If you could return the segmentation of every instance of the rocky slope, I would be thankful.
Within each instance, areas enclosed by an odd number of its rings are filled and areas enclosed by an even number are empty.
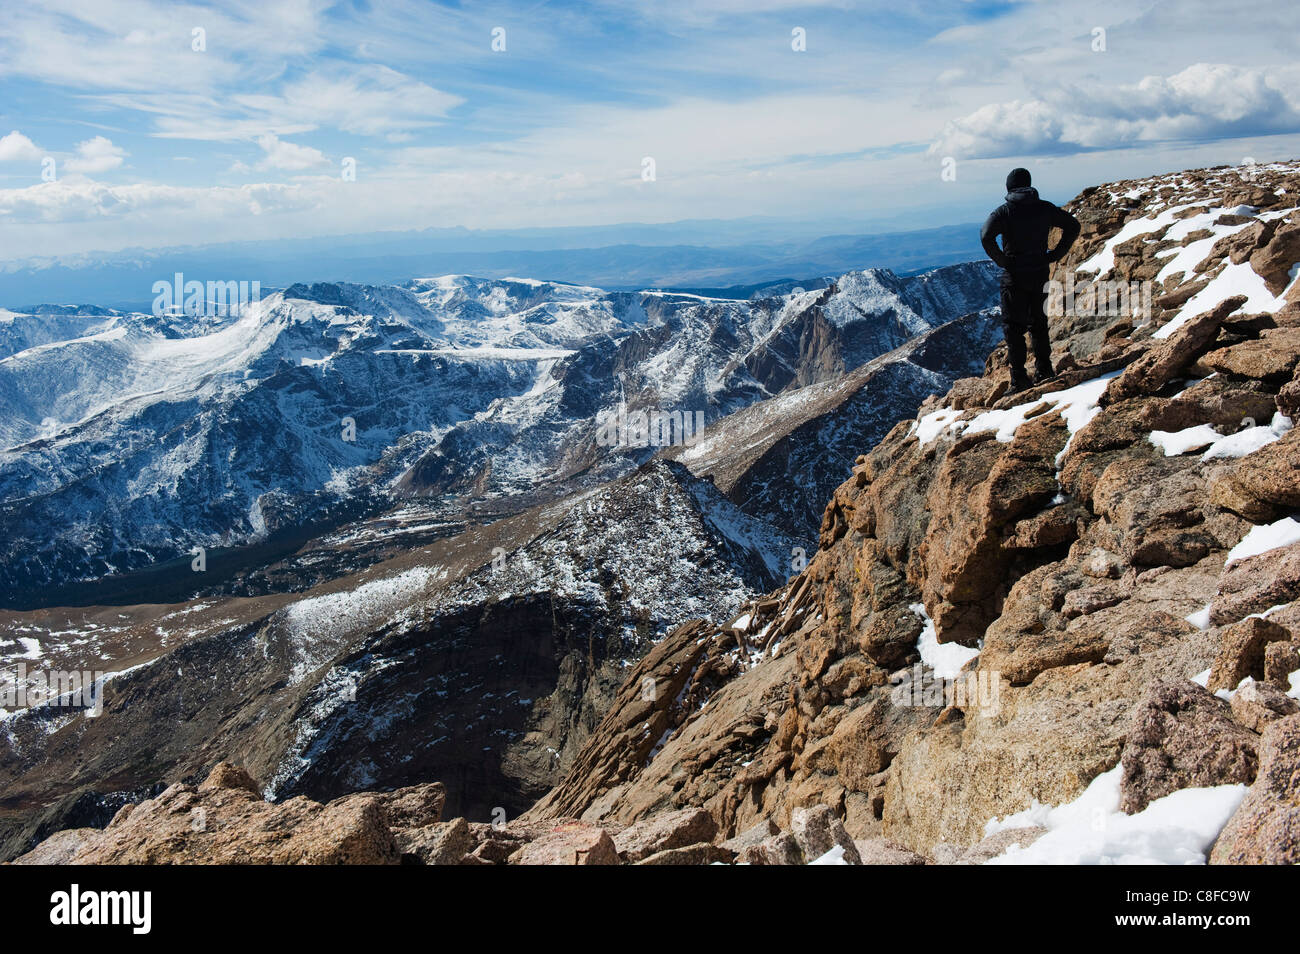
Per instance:
[[[830,805],[855,837],[882,837],[934,859],[979,843],[996,819],[1110,789],[1126,819],[1176,793],[1222,786],[1242,804],[1213,848],[1213,860],[1300,861],[1294,777],[1298,764],[1300,541],[1300,436],[1290,427],[1300,396],[1300,287],[1293,281],[1300,251],[1297,166],[1281,164],[1256,170],[1203,170],[1090,189],[1069,205],[1085,226],[1081,240],[1053,276],[1154,282],[1152,315],[1062,315],[1052,323],[1061,376],[1026,393],[1010,395],[1001,347],[981,377],[961,381],[866,454],[824,512],[820,548],[802,576],[730,627],[764,650],[760,662],[720,681],[715,660],[732,649],[729,628],[679,632],[644,660],[632,679],[662,680],[689,671],[686,710],[621,695],[566,779],[532,813],[629,822],[681,804],[708,808],[725,832],[743,829],[766,817],[784,824],[801,805]],[[923,691],[932,679],[959,673],[948,696]],[[657,738],[653,758],[639,728],[649,721]]]
[[[101,713],[92,719],[73,706],[0,710],[0,844],[7,855],[28,846],[32,837],[87,819],[106,822],[102,807],[138,797],[160,779],[190,779],[220,758],[239,758],[279,799],[303,793],[319,798],[435,777],[446,783],[449,809],[485,820],[498,806],[515,815],[556,782],[601,716],[629,667],[670,628],[693,615],[729,615],[741,601],[787,577],[796,542],[742,513],[712,487],[677,464],[654,462],[607,486],[460,534],[300,594],[198,601],[189,604],[9,613],[0,643],[0,689],[20,663],[32,670],[110,670]]]
[[[1083,224],[1082,237],[1053,278],[1151,283],[1151,313],[1099,314],[1082,300],[1051,322],[1060,376],[1021,394],[1009,394],[1004,347],[992,352],[981,376],[962,379],[864,452],[823,511],[818,548],[802,573],[734,611],[677,627],[632,667],[557,784],[522,816],[492,827],[440,820],[415,837],[400,823],[378,822],[418,860],[455,863],[888,863],[1141,862],[1294,863],[1300,860],[1300,435],[1290,426],[1300,408],[1299,163],[1186,171],[1086,190],[1069,205]],[[63,833],[28,860],[137,860],[151,842],[142,823],[161,812],[155,799],[120,815],[104,833]],[[181,789],[159,796],[186,806],[203,795]],[[261,789],[272,776],[250,765]],[[196,844],[191,860],[218,848]]]

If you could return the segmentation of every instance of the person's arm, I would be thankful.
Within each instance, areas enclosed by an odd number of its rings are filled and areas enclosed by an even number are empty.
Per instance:
[[[1062,233],[1061,239],[1055,247],[1049,251],[1047,258],[1048,262],[1056,262],[1066,255],[1082,230],[1080,224],[1074,216],[1065,210],[1054,206],[1053,225],[1061,229]]]
[[[980,237],[982,246],[989,258],[1004,270],[1010,266],[1006,255],[998,245],[997,238],[1002,232],[1000,210],[995,210],[985,221],[981,229]]]

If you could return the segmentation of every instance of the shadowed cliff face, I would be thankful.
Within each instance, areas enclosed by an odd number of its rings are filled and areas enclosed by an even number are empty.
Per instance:
[[[1292,271],[1300,259],[1300,166],[1286,164],[1251,170],[1203,170],[1091,188],[1068,205],[1083,224],[1082,237],[1051,277],[1077,292],[1071,308],[1051,320],[1058,379],[1010,396],[1004,346],[992,353],[982,376],[959,381],[864,454],[824,510],[819,549],[804,573],[727,626],[683,629],[642,662],[631,679],[661,680],[684,667],[674,654],[690,650],[700,704],[649,706],[665,728],[654,752],[633,744],[649,704],[621,694],[563,782],[533,810],[537,817],[576,815],[625,823],[679,805],[704,805],[727,831],[743,830],[764,816],[785,824],[800,805],[831,805],[856,837],[880,836],[933,857],[982,839],[986,822],[1032,805],[1069,802],[1100,774],[1121,766],[1123,807],[1130,812],[1180,788],[1253,782],[1262,732],[1278,721],[1267,790],[1248,798],[1215,857],[1296,861],[1298,849],[1272,811],[1297,812],[1276,787],[1279,765],[1300,758],[1290,740],[1300,620],[1300,537],[1291,518],[1300,505],[1300,435],[1289,426],[1300,408],[1300,292]],[[1144,287],[1151,313],[1100,313],[1080,292],[1093,279]],[[971,691],[963,698],[910,690],[960,670]]]

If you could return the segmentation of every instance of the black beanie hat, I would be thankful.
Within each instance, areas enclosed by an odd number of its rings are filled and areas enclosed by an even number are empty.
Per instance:
[[[1008,175],[1006,181],[1006,188],[1008,192],[1018,188],[1027,187],[1031,185],[1031,176],[1028,170],[1023,168],[1014,168]]]

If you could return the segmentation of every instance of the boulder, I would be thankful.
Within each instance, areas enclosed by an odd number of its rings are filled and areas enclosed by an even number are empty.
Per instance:
[[[1254,781],[1257,767],[1257,736],[1233,720],[1228,704],[1187,680],[1154,684],[1132,713],[1122,758],[1121,809],[1130,814],[1140,812],[1152,801],[1182,789]]]
[[[856,846],[840,820],[829,806],[817,805],[811,807],[797,808],[792,812],[791,821],[792,834],[798,843],[804,858],[810,862],[823,855],[837,845],[843,849],[845,860],[850,864],[862,864]]]
[[[1210,864],[1300,864],[1300,715],[1293,715],[1273,722],[1267,726],[1260,741],[1258,778],[1219,836],[1210,853]]]
[[[854,841],[862,865],[907,866],[920,866],[926,864],[926,859],[920,855],[894,843],[883,837],[860,839]]]
[[[464,818],[458,818],[447,822],[433,824],[398,831],[395,836],[403,854],[414,856],[427,865],[458,865],[476,846],[468,824]]]
[[[435,782],[401,788],[390,792],[378,794],[393,828],[417,828],[435,824],[441,821],[441,815],[446,799],[445,785]]]
[[[1209,482],[1209,495],[1211,502],[1235,513],[1254,523],[1272,522],[1284,513],[1300,508],[1300,429],[1292,429],[1282,438],[1217,471]]]
[[[750,845],[742,850],[737,859],[739,863],[755,865],[799,865],[804,863],[804,858],[798,842],[789,832],[781,832],[756,845]]]
[[[1291,640],[1290,631],[1274,622],[1258,617],[1251,617],[1225,628],[1220,635],[1220,645],[1212,666],[1207,688],[1212,692],[1222,689],[1234,689],[1247,675],[1259,681],[1265,678],[1264,666],[1266,646],[1272,642]]]
[[[1238,722],[1255,732],[1262,733],[1271,722],[1300,712],[1300,703],[1289,697],[1280,689],[1269,684],[1251,681],[1244,685],[1234,693],[1230,701],[1231,711]]]
[[[717,832],[717,824],[710,813],[701,808],[687,808],[676,811],[660,814],[633,824],[614,837],[614,843],[619,856],[626,861],[636,862],[656,853],[712,841]]]
[[[1209,310],[1190,319],[1167,339],[1152,346],[1132,363],[1109,384],[1101,400],[1102,405],[1114,404],[1131,397],[1153,394],[1161,390],[1214,341],[1225,318],[1238,309],[1247,301],[1246,296],[1237,295],[1224,300]]]
[[[67,864],[397,864],[401,856],[380,797],[368,794],[347,796],[325,805],[298,796],[279,804],[266,803],[250,784],[251,776],[231,764],[219,764],[199,787],[176,783],[154,798],[123,807],[103,831],[82,830],[78,836],[63,836],[57,844]],[[39,846],[35,851],[49,857],[56,850]]]
[[[742,853],[746,848],[760,844],[781,832],[780,828],[770,818],[765,818],[743,832],[721,843],[721,847],[737,855]]]
[[[1300,362],[1300,327],[1265,329],[1258,338],[1244,341],[1205,354],[1197,363],[1199,369],[1206,372],[1217,372],[1276,384],[1289,381]]]
[[[573,823],[558,826],[525,846],[510,858],[511,863],[521,865],[615,865],[619,863],[619,857],[612,838],[606,830],[598,826],[584,823]]]
[[[1210,622],[1216,625],[1232,624],[1252,614],[1261,613],[1271,608],[1300,599],[1300,543],[1274,549],[1238,562],[1225,570],[1219,580],[1218,591],[1211,604]]]
[[[1271,642],[1265,647],[1264,680],[1285,692],[1290,689],[1290,675],[1300,669],[1300,644],[1292,642]]]
[[[692,845],[665,849],[634,862],[639,865],[657,866],[662,865],[705,865],[717,863],[732,863],[734,854],[718,846],[708,843],[700,843]]]
[[[1249,257],[1251,268],[1262,277],[1270,292],[1279,296],[1290,283],[1290,273],[1295,264],[1300,262],[1300,224],[1285,223],[1277,226],[1265,245],[1252,253]]]

